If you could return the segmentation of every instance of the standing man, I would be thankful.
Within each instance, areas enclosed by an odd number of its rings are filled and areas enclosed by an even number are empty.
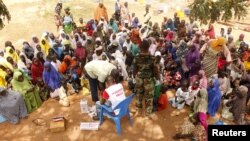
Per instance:
[[[119,11],[120,11],[121,7],[120,0],[116,0],[115,5],[115,13]]]
[[[143,14],[144,18],[144,24],[146,24],[147,25],[151,19],[151,13],[149,11],[150,6],[148,5],[146,5],[145,12],[144,16]]]
[[[94,19],[97,21],[98,21],[102,18],[100,17],[105,17],[103,18],[107,21],[109,21],[108,16],[107,10],[105,6],[104,7],[103,2],[99,2],[99,4],[95,11],[94,15]]]
[[[134,66],[133,74],[135,78],[136,82],[136,86],[135,87],[137,98],[136,105],[138,109],[136,114],[142,114],[142,107],[143,109],[142,101],[144,97],[145,101],[146,107],[145,106],[146,112],[146,116],[150,118],[155,119],[155,117],[152,113],[153,107],[154,87],[154,78],[156,79],[156,83],[159,83],[159,74],[157,70],[157,66],[154,64],[155,60],[149,53],[148,50],[150,45],[148,41],[147,39],[143,40],[140,46],[141,53],[134,58],[133,66]]]
[[[128,3],[126,2],[125,1],[124,6],[121,7],[121,18],[123,26],[125,25],[125,21],[128,21],[129,25],[131,23],[131,19],[130,14],[128,7]]]
[[[105,88],[105,80],[107,77],[107,76],[111,75],[111,72],[116,70],[116,67],[112,64],[107,61],[99,60],[93,60],[89,62],[84,66],[84,71],[85,75],[89,80],[90,88],[92,99],[93,102],[97,102],[99,100],[98,95],[98,87],[100,91],[101,94]]]

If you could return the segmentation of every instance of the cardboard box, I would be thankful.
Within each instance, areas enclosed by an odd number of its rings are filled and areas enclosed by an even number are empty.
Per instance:
[[[65,131],[65,122],[66,122],[64,117],[54,117],[50,122],[50,128],[49,128],[51,132],[58,132]]]

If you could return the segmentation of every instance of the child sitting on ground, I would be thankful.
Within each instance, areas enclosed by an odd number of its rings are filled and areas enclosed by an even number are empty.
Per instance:
[[[40,98],[44,101],[46,101],[49,97],[50,91],[48,87],[47,88],[44,82],[41,78],[38,78],[36,86],[39,88],[39,92]]]
[[[188,86],[188,81],[184,80],[181,85],[181,87],[177,89],[175,97],[174,97],[169,100],[171,104],[174,108],[176,108],[180,110],[183,109],[187,99],[189,97]]]
[[[159,96],[157,103],[158,101],[157,110],[157,111],[161,111],[167,108],[167,103],[168,99],[166,93],[166,87],[162,86],[161,88],[161,92],[160,97]]]

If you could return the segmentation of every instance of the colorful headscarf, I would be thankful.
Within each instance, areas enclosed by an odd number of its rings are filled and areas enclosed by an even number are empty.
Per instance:
[[[34,58],[32,62],[31,70],[32,76],[32,80],[35,81],[39,78],[42,78],[43,74],[44,68],[43,64],[41,63],[39,59],[35,58]],[[35,64],[35,61],[39,61],[39,63],[37,64]]]
[[[56,70],[52,65],[50,62],[46,61],[44,64],[44,67],[48,67],[51,69],[48,71],[45,69],[44,68],[43,75],[43,79],[46,84],[52,89],[54,90],[61,87],[61,79],[59,74]]]
[[[14,60],[13,61],[17,63],[19,59],[19,57],[17,53],[15,52],[16,51],[11,48],[13,47],[6,47],[5,50],[6,48],[5,52],[5,56],[4,54],[5,58],[10,57]],[[10,53],[11,49],[13,52],[14,53]]]
[[[51,49],[49,42],[44,38],[43,37],[40,43],[40,45],[42,49],[45,53],[46,57],[48,55],[49,51],[50,47]],[[42,44],[42,41],[46,42],[44,43],[46,44]]]
[[[215,115],[220,106],[221,98],[222,94],[221,96],[221,90],[220,92],[219,85],[220,87],[218,79],[214,79],[212,80],[213,82],[213,87],[210,87],[207,89],[208,93],[208,114],[212,116],[216,116]]]
[[[213,50],[217,51],[221,51],[223,48],[226,42],[225,38],[221,37],[218,38],[211,41],[210,46]]]
[[[27,76],[19,70],[18,70],[14,72],[12,81],[11,82],[13,89],[14,90],[18,92],[23,95],[25,95],[27,92],[32,86],[32,85],[29,80]],[[22,82],[18,81],[18,78],[21,76],[23,76],[23,80]]]
[[[63,61],[60,66],[59,65],[58,71],[63,74],[66,73],[67,68],[71,68],[75,66],[74,65],[77,63],[70,57],[72,56],[66,55],[63,60]],[[66,62],[70,62],[69,67]]]

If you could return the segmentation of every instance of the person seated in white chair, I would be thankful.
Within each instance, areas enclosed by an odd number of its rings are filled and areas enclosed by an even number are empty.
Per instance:
[[[109,76],[106,78],[106,82],[107,88],[103,91],[101,101],[97,101],[96,104],[96,106],[97,116],[94,116],[93,119],[95,120],[99,120],[99,116],[101,108],[101,105],[105,104],[107,106],[112,108],[113,109],[122,101],[126,98],[123,86],[121,83],[116,83],[115,79],[111,76]],[[115,115],[119,114],[119,110],[115,110],[114,113]]]

